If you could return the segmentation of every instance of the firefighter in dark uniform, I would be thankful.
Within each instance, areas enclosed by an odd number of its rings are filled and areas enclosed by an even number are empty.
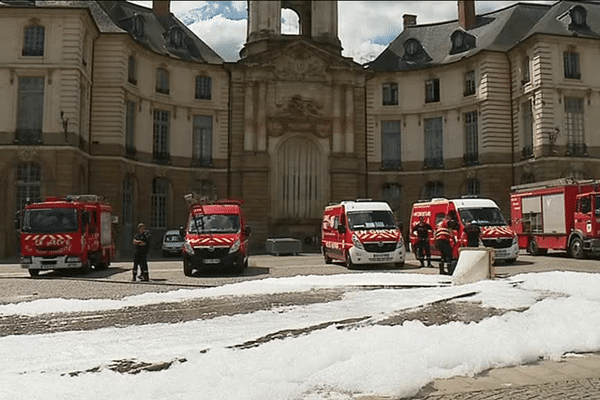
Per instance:
[[[467,247],[479,247],[479,242],[481,231],[481,229],[477,223],[473,219],[465,228],[465,232],[467,239]]]
[[[141,223],[138,226],[138,233],[134,237],[133,242],[135,249],[133,268],[133,274],[132,281],[136,280],[138,264],[140,268],[140,274],[139,279],[142,281],[149,281],[149,276],[147,258],[150,245],[150,233],[145,228],[145,224]]]
[[[412,232],[416,233],[418,240],[415,245],[416,245],[416,257],[419,259],[421,267],[424,267],[424,262],[426,256],[427,259],[427,267],[432,267],[431,260],[431,256],[429,240],[429,232],[433,232],[432,228],[429,224],[425,222],[423,216],[419,216],[419,222],[413,227]]]
[[[446,274],[451,275],[453,267],[453,259],[452,254],[453,250],[453,246],[456,242],[455,234],[454,231],[458,229],[458,225],[456,213],[455,211],[451,210],[442,221],[438,223],[434,234],[435,238],[436,244],[441,253],[441,258],[439,268],[440,274]],[[444,264],[447,264],[448,267],[445,271]]]

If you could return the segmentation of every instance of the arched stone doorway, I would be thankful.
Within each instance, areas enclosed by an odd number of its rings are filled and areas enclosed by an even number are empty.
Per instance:
[[[317,140],[308,135],[300,134],[295,134],[282,139],[275,148],[275,153],[271,183],[271,218],[275,223],[275,232],[280,235],[287,235],[304,240],[318,233],[324,205],[328,196],[327,190],[329,180],[326,154]]]
[[[294,136],[284,141],[280,147],[276,158],[277,162],[276,175],[277,197],[277,218],[292,219],[319,218],[322,211],[324,198],[323,193],[323,178],[325,174],[322,154],[318,145],[312,141],[302,136]]]

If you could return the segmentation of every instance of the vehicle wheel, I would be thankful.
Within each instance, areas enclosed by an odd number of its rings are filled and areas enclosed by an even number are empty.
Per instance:
[[[346,265],[347,269],[351,270],[355,268],[355,264],[352,262],[351,257],[349,253],[350,252],[346,253]]]
[[[398,262],[400,263],[395,263],[395,267],[401,269],[399,268],[403,268],[404,264],[404,262]]]
[[[581,238],[577,237],[576,237],[571,240],[569,247],[570,253],[572,257],[577,259],[581,259],[585,258],[585,254],[583,248],[583,242]]]
[[[322,251],[325,263],[326,264],[332,264],[333,262],[332,258],[329,257],[326,253],[325,247],[324,249],[323,247]]]
[[[192,268],[187,258],[184,258],[183,263],[183,271],[185,276],[192,276],[193,269]]]
[[[527,252],[531,255],[536,256],[540,254],[540,252],[536,241],[535,238],[530,238],[527,249]]]
[[[80,269],[80,273],[85,274],[89,274],[91,271],[91,264],[89,258],[83,265]]]
[[[36,269],[28,269],[29,273],[31,277],[37,277],[39,274],[40,270]]]

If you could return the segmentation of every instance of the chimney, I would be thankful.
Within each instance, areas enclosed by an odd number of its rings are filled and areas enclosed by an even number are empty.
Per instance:
[[[459,24],[464,30],[468,30],[474,27],[476,23],[475,6],[475,0],[458,0],[458,18]]]
[[[410,26],[413,26],[417,24],[417,17],[416,15],[408,14],[404,14],[403,17],[403,28],[405,29]]]
[[[155,15],[158,16],[169,16],[170,12],[170,0],[153,0],[152,3],[152,9]]]

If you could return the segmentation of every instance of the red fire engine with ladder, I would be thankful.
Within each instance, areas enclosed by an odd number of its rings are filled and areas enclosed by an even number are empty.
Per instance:
[[[64,198],[48,197],[45,201],[26,205],[20,215],[21,268],[27,268],[32,277],[37,276],[41,270],[72,269],[79,269],[83,272],[89,272],[92,266],[97,269],[107,269],[114,256],[115,247],[113,242],[111,206],[101,201],[98,195],[71,195]]]
[[[513,186],[511,196],[511,212],[512,226],[518,234],[519,247],[528,251],[531,255],[545,254],[549,249],[566,251],[569,256],[580,258],[600,252],[600,180],[577,180],[569,178],[555,180]]]

